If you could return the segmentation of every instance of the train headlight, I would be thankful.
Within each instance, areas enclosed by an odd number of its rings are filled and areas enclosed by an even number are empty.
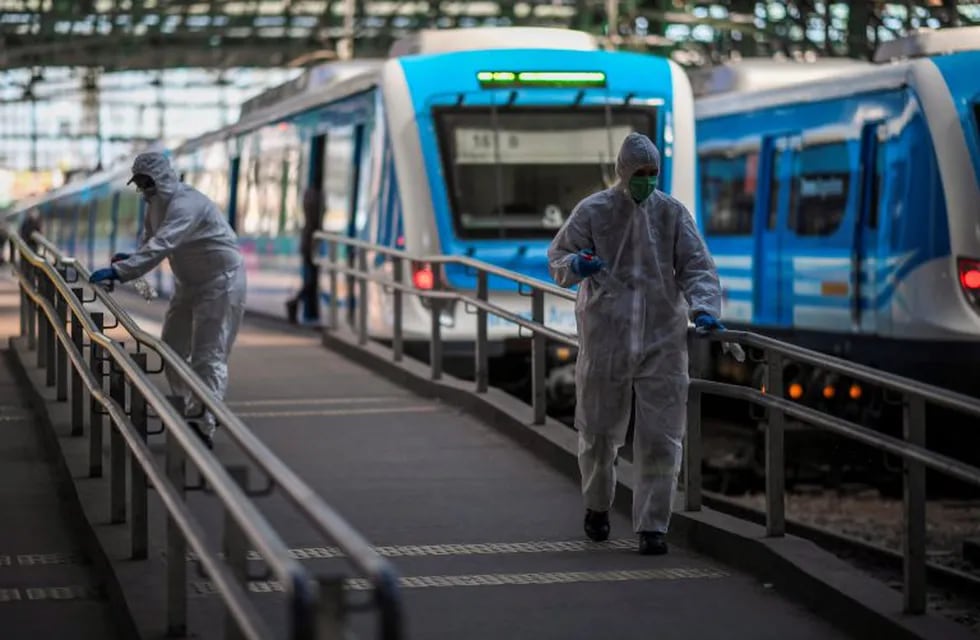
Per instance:
[[[413,271],[412,280],[413,284],[417,289],[424,290],[433,290],[435,282],[435,275],[430,264],[427,263],[423,264],[417,264],[413,265]]]
[[[961,258],[958,261],[958,267],[959,281],[964,294],[969,302],[975,307],[980,308],[980,261],[975,259]]]

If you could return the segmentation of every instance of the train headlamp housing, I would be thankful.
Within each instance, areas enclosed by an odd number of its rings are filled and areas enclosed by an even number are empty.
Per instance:
[[[481,88],[485,89],[506,88],[606,88],[606,74],[602,72],[588,71],[481,71],[476,74]]]
[[[968,258],[958,258],[958,279],[962,290],[968,301],[976,308],[980,309],[980,260]]]

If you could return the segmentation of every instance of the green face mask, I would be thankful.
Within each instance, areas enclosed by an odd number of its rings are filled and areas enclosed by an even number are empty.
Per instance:
[[[656,187],[657,176],[633,176],[629,182],[629,190],[634,200],[639,203],[645,200],[652,194]]]

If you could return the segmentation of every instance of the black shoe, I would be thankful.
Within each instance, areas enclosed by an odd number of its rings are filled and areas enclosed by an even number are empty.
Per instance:
[[[639,532],[639,543],[638,550],[641,555],[662,555],[667,553],[668,547],[663,533],[653,532]]]
[[[213,440],[212,436],[207,434],[197,422],[191,421],[188,423],[192,429],[198,436],[207,447],[209,450],[213,450]]]
[[[286,302],[287,317],[288,321],[292,324],[297,324],[298,308],[298,304],[296,300],[291,300]]]
[[[584,529],[587,536],[592,540],[596,542],[601,542],[608,539],[610,532],[610,526],[608,512],[603,512],[587,510],[584,521]]]

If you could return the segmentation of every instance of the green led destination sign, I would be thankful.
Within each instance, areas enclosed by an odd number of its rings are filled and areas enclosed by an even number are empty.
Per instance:
[[[601,88],[606,87],[606,75],[602,72],[550,72],[528,71],[520,72],[498,71],[485,71],[477,73],[477,77],[482,88],[550,87]]]

